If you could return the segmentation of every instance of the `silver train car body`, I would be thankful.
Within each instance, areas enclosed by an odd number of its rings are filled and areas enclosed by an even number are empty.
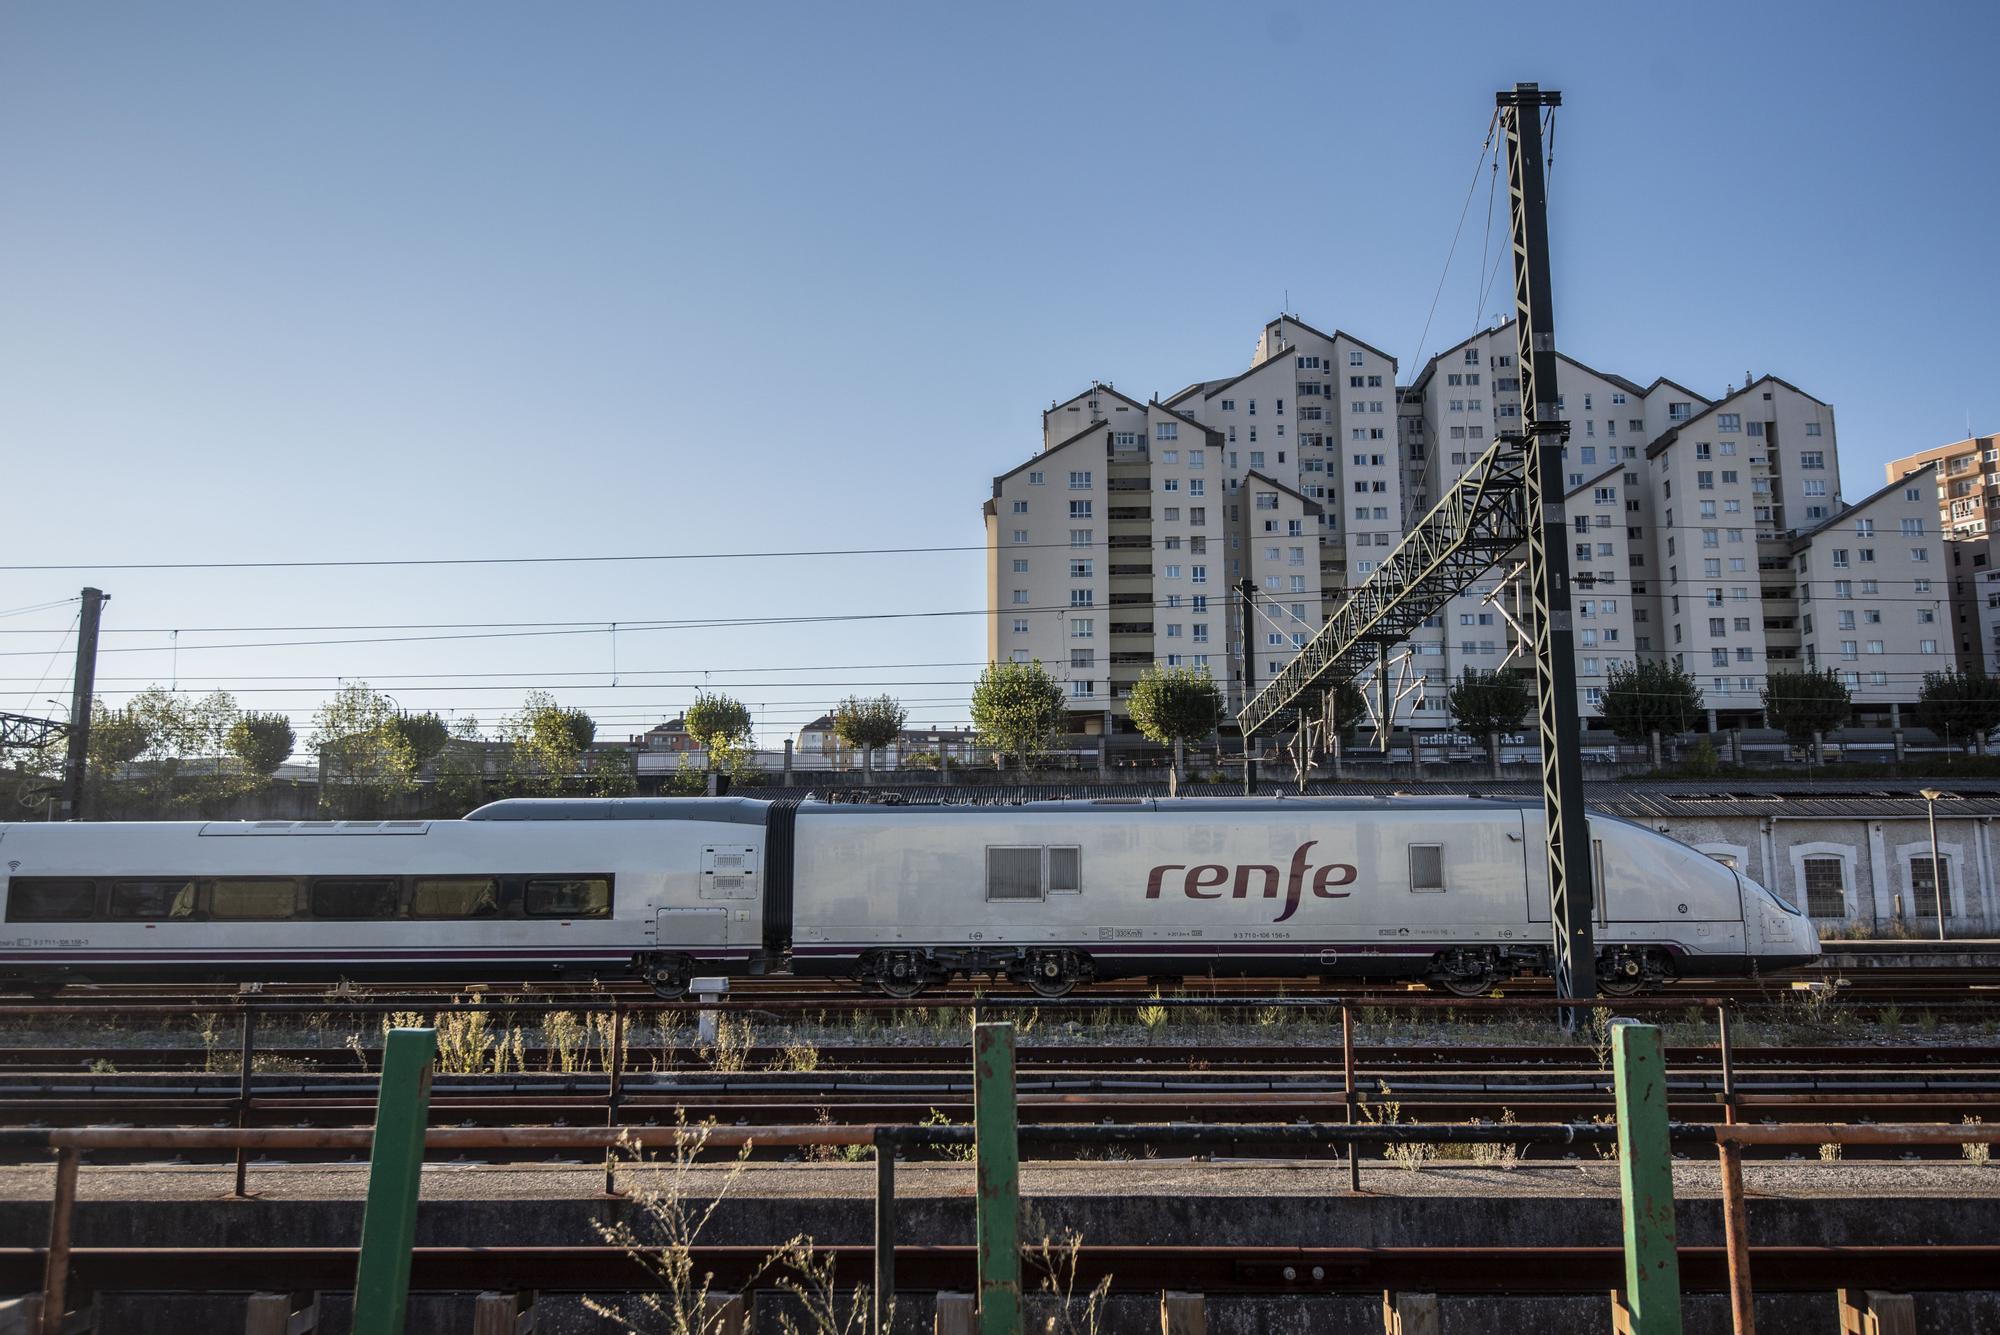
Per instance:
[[[1105,976],[1298,973],[1336,977],[1411,977],[1471,996],[1516,973],[1546,971],[1551,931],[1541,804],[1474,798],[1257,798],[1032,803],[1014,807],[898,808],[834,805],[799,813],[794,873],[800,889],[791,934],[794,971],[859,975],[904,994],[957,971],[1000,971],[1052,993]],[[1762,887],[1689,847],[1628,821],[1592,815],[1599,973],[1607,992],[1632,992],[1674,975],[1736,975],[1805,964],[1819,957],[1812,923]]]
[[[766,802],[697,798],[673,804],[674,819],[644,819],[640,808],[586,803],[600,819],[0,824],[0,978],[465,979],[646,975],[669,991],[697,972],[744,972],[765,960],[760,881]],[[560,804],[524,803],[513,815],[550,816],[565,812]]]
[[[1104,977],[1236,974],[1415,979],[1472,996],[1515,974],[1546,971],[1550,928],[1540,805],[1484,799],[1408,798],[1040,802],[1000,808],[792,804],[729,799],[502,800],[457,821],[0,825],[0,980],[134,977],[507,979],[539,976],[643,976],[671,996],[698,973],[793,972],[852,978],[904,997],[961,974],[1002,975],[1054,995]],[[1738,975],[1808,963],[1820,950],[1810,922],[1753,882],[1677,842],[1628,822],[1593,815],[1600,973],[1609,992],[1635,991],[1673,976]]]

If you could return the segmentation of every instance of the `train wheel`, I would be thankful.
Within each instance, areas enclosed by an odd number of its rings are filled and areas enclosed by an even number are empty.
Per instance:
[[[663,999],[676,1000],[686,996],[693,973],[693,964],[686,956],[673,955],[651,957],[647,963],[647,977],[656,994]]]
[[[1500,974],[1489,954],[1474,950],[1458,950],[1436,957],[1434,968],[1424,981],[1431,990],[1469,998],[1486,995],[1501,981]]]
[[[929,984],[930,976],[926,962],[915,952],[899,951],[877,957],[867,978],[887,996],[902,999],[916,996]]]
[[[1621,950],[1607,953],[1598,960],[1597,986],[1600,993],[1614,997],[1632,996],[1649,989],[1658,983],[1639,952]]]
[[[1081,982],[1087,981],[1090,969],[1074,953],[1066,951],[1042,951],[1032,953],[1026,958],[1018,977],[1040,996],[1054,998],[1066,996]]]

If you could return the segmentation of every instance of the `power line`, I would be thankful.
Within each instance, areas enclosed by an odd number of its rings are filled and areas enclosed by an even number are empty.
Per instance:
[[[488,557],[419,557],[257,561],[86,563],[0,565],[0,573],[37,573],[92,571],[163,571],[498,566],[769,559],[821,559],[833,557],[922,555],[988,551],[990,544],[980,544],[861,549],[756,550],[732,552],[654,553],[556,556]],[[1020,544],[1020,546],[1066,547],[1070,544]]]

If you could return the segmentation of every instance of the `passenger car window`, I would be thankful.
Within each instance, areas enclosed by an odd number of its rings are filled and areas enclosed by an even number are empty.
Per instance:
[[[525,912],[532,916],[553,916],[577,918],[609,917],[611,902],[611,885],[607,879],[599,878],[533,879],[527,882],[524,900]]]
[[[392,919],[399,916],[399,886],[394,879],[367,879],[363,880],[315,880],[311,888],[312,915],[319,918],[350,919]]]
[[[408,913],[413,918],[440,919],[467,919],[493,917],[498,915],[497,884],[491,878],[465,878],[461,879],[418,879],[413,884]]]
[[[246,920],[282,920],[294,917],[298,883],[289,879],[229,879],[213,882],[211,889],[211,916],[217,919]]]
[[[88,881],[18,878],[10,880],[6,917],[8,921],[39,922],[88,920],[95,915],[95,883]]]
[[[126,920],[162,920],[191,918],[195,913],[196,885],[191,879],[117,881],[113,884],[110,900],[110,918]]]

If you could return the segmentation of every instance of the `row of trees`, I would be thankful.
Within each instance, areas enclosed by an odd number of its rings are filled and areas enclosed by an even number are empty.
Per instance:
[[[1022,761],[1051,743],[1065,725],[1065,700],[1061,686],[1040,663],[994,663],[981,675],[972,696],[972,720],[983,742]],[[1702,693],[1693,675],[1669,661],[1644,661],[1609,672],[1598,716],[1619,739],[1639,744],[1656,732],[1669,736],[1691,731],[1705,713]],[[1178,773],[1185,744],[1210,738],[1223,718],[1224,696],[1206,669],[1153,667],[1136,682],[1126,702],[1135,727],[1152,742],[1175,747]],[[1927,674],[1910,720],[1941,738],[1981,742],[2000,727],[2000,679],[1955,669]],[[1800,746],[1849,722],[1852,698],[1836,669],[1771,674],[1761,699],[1769,725]],[[1446,708],[1458,729],[1484,740],[1523,727],[1536,708],[1532,682],[1521,672],[1481,673],[1469,670],[1447,690]],[[1342,683],[1333,702],[1335,722],[1345,736],[1363,721],[1367,706],[1352,683]]]
[[[180,693],[152,686],[115,709],[95,703],[85,768],[86,807],[104,818],[153,814],[197,816],[218,814],[242,798],[265,787],[296,745],[292,725],[284,715],[241,710],[230,692]],[[66,742],[58,740],[30,758],[28,766],[46,779],[38,796],[48,801],[66,760]]]
[[[478,720],[407,711],[363,682],[346,685],[314,714],[307,745],[322,761],[321,805],[328,814],[358,819],[386,813],[428,779],[431,809],[459,813],[496,794],[617,796],[637,791],[632,755],[621,749],[592,750],[597,726],[588,713],[536,691],[498,725],[501,749],[490,757]],[[188,694],[152,687],[115,709],[97,705],[89,746],[87,802],[97,817],[220,815],[263,788],[299,743],[285,715],[241,710],[230,693]],[[1068,726],[1064,687],[1038,662],[989,664],[974,687],[970,712],[980,743],[1024,768]],[[1669,661],[1646,661],[1610,671],[1599,717],[1622,741],[1691,731],[1705,710],[1697,679]],[[1174,749],[1176,774],[1182,771],[1185,745],[1211,738],[1226,716],[1222,689],[1206,669],[1151,667],[1127,697],[1130,716],[1143,737]],[[699,793],[720,773],[743,787],[764,781],[752,761],[750,707],[727,695],[704,692],[685,713],[685,727],[707,755],[706,770],[688,765],[666,780],[666,792]],[[1978,744],[2000,727],[2000,680],[1956,669],[1928,674],[1909,720],[1945,740]],[[1848,723],[1853,703],[1837,669],[1772,674],[1761,697],[1768,724],[1801,746]],[[1482,740],[1521,728],[1534,711],[1532,685],[1521,672],[1468,673],[1449,686],[1446,708],[1457,727]],[[847,696],[831,710],[833,733],[862,754],[864,777],[872,779],[875,753],[902,734],[908,717],[900,702],[885,696]],[[1341,684],[1331,705],[1339,731],[1349,736],[1366,719],[1366,704],[1352,683]],[[35,768],[53,781],[64,761],[59,744],[34,758]]]

